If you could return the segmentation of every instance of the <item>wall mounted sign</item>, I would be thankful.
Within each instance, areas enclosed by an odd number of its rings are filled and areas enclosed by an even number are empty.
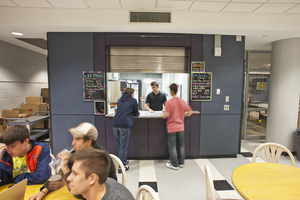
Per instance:
[[[212,97],[212,72],[193,72],[195,73],[191,73],[191,101],[211,101]]]
[[[86,101],[91,101],[100,100],[105,101],[105,72],[97,71],[83,71],[83,100]]]
[[[201,61],[192,61],[191,65],[192,67],[191,72],[205,72],[205,62]]]

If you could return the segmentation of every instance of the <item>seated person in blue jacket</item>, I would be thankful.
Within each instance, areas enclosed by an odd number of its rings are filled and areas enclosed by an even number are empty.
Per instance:
[[[29,131],[26,126],[18,125],[11,125],[3,132],[0,141],[0,186],[10,183],[17,183],[25,179],[28,179],[28,185],[45,183],[49,179],[50,175],[50,169],[49,164],[51,160],[50,153],[50,149],[48,145],[43,143],[36,142],[30,139]]]
[[[60,164],[61,169],[60,174],[64,176],[68,176],[71,172],[71,170],[73,163],[69,161],[71,152],[71,156],[72,155],[79,150],[84,149],[98,149],[104,151],[109,159],[111,164],[110,163],[109,169],[108,176],[113,179],[117,180],[116,171],[115,166],[108,152],[104,148],[97,144],[98,132],[96,127],[92,124],[87,122],[83,122],[76,127],[67,130],[72,134],[73,138],[72,146],[74,147],[74,150],[70,152],[66,151],[63,151],[58,154],[58,157],[62,160]],[[44,198],[46,194],[57,190],[66,184],[61,180],[57,181],[49,181],[44,184],[40,189],[41,190],[37,194],[30,197],[30,200],[40,200]],[[81,195],[77,196],[77,198],[82,199]]]
[[[118,149],[120,159],[124,165],[126,171],[129,169],[127,157],[127,149],[129,140],[130,132],[130,127],[133,126],[133,118],[134,116],[138,117],[140,113],[139,113],[137,100],[134,97],[134,89],[129,87],[123,90],[123,92],[122,96],[118,99],[117,104],[117,110],[115,115],[112,121],[113,130]],[[119,168],[117,173],[121,173],[121,169]]]
[[[104,151],[88,148],[86,148],[75,152],[71,158],[74,163],[72,167],[71,173],[66,179],[66,183],[72,195],[77,195],[81,194],[86,200],[93,200],[91,199],[100,200],[134,200],[133,196],[127,188],[115,180],[109,177],[108,176],[110,161],[107,155]]]

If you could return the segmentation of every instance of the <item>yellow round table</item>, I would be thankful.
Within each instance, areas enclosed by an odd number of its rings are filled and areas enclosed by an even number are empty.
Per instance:
[[[232,182],[237,191],[241,194],[240,195],[246,199],[257,200],[295,200],[300,199],[300,168],[280,164],[268,163],[250,163],[241,166],[235,169],[232,174]]]
[[[72,195],[71,195],[67,187],[65,186],[63,186],[63,187],[57,190],[46,195],[44,199],[43,197],[43,200],[57,199],[62,200],[79,200]],[[43,185],[27,185],[26,188],[25,197],[24,195],[24,200],[28,200],[29,198],[30,197],[38,193],[40,189]],[[1,192],[7,189],[11,184],[6,184],[8,185],[0,186],[0,192]]]

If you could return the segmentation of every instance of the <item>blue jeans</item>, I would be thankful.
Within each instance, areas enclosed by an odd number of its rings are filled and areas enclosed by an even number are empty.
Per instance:
[[[175,167],[177,167],[184,164],[185,154],[185,144],[184,131],[180,132],[168,133],[168,143],[170,158],[170,163]],[[177,156],[176,139],[178,139],[179,149],[178,155]]]
[[[114,135],[117,143],[119,155],[119,159],[125,164],[126,161],[127,163],[127,157],[126,159],[128,143],[130,134],[130,128],[113,128]]]

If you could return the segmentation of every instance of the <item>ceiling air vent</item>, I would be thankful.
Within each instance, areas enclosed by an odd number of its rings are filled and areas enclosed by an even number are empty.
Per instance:
[[[171,23],[171,13],[169,12],[130,12],[130,22],[142,22],[159,23]]]

